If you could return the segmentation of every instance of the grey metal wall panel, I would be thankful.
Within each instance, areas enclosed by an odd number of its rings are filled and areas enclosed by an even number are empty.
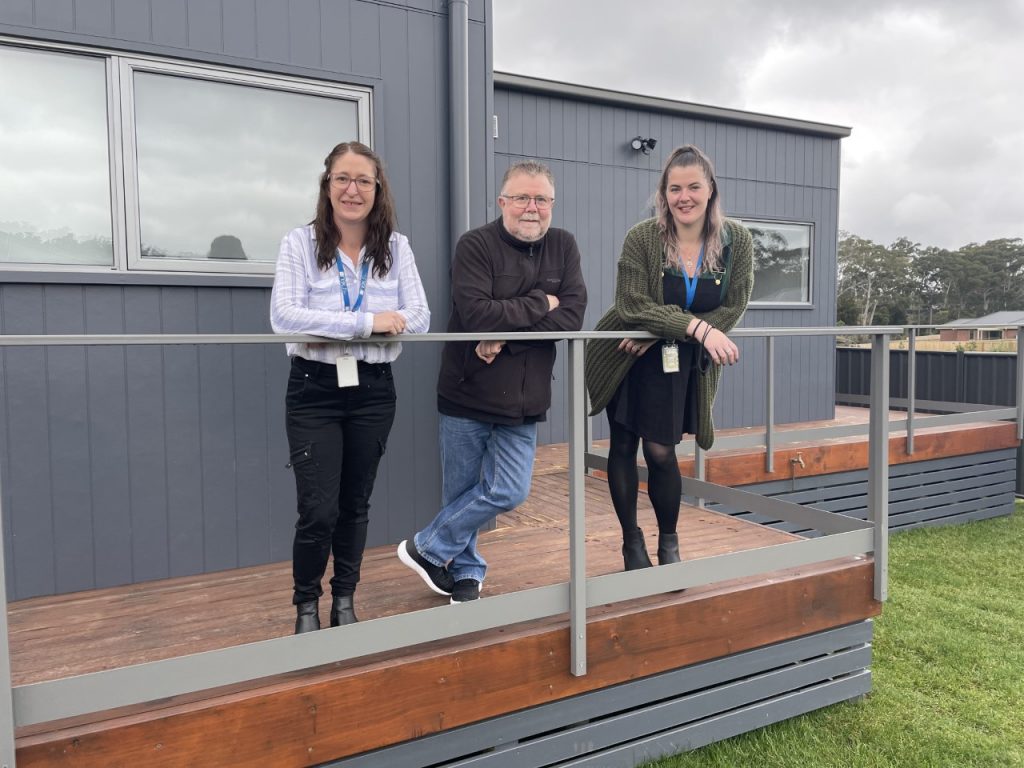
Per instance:
[[[4,385],[7,430],[4,447],[8,473],[4,483],[4,515],[10,522],[10,535],[5,539],[6,555],[13,568],[13,578],[8,582],[11,593],[42,594],[52,592],[55,586],[53,501],[50,482],[53,472],[51,460],[48,414],[49,393],[46,380],[42,374],[46,369],[46,353],[40,349],[7,349],[4,354]],[[40,286],[30,286],[16,295],[5,294],[2,300],[4,333],[33,333],[44,327],[43,292]],[[18,478],[18,483],[11,482],[10,478]]]
[[[125,352],[124,348],[94,347],[87,350],[86,387],[90,420],[88,430],[90,447],[88,471],[94,512],[93,523],[93,546],[96,551],[94,577],[96,586],[107,586],[123,583],[123,574],[131,570],[131,551],[130,499],[128,483],[127,425],[125,407],[127,388],[125,376]],[[114,286],[98,286],[85,292],[85,333],[124,333],[122,288]],[[48,381],[62,374],[58,371],[47,370]]]
[[[3,361],[2,483],[11,598],[19,598],[290,558],[295,502],[284,430],[283,401],[288,362],[282,344],[259,347],[4,350]],[[366,85],[373,89],[374,145],[386,162],[395,194],[400,229],[412,242],[437,331],[446,327],[449,300],[447,6],[442,0],[309,2],[269,0],[86,0],[75,3],[40,0],[0,5],[0,33]],[[268,289],[232,287],[170,287],[181,279],[174,275],[163,285],[116,287],[0,283],[0,325],[5,333],[105,330],[184,332],[268,332]],[[441,345],[408,345],[395,367],[399,409],[372,503],[370,544],[402,539],[435,515],[440,483],[437,455],[435,385]],[[476,226],[492,213],[489,71],[489,2],[472,0],[470,8],[471,219]]]
[[[949,351],[915,351],[915,358],[917,367],[915,397],[922,400],[999,405],[1014,405],[1016,398],[1016,355],[1012,353]],[[836,351],[837,394],[867,395],[870,390],[870,350],[844,347]],[[905,399],[908,394],[909,351],[894,349],[890,351],[890,396]]]
[[[250,59],[257,58],[257,45],[255,0],[222,0],[223,17],[232,21],[222,27],[224,53],[233,56]],[[343,12],[347,15],[348,3],[330,3],[323,7],[324,30],[333,29],[336,12]],[[335,46],[325,48],[324,63],[325,69],[336,71],[349,71],[349,66],[335,66],[333,61],[328,57],[328,52],[340,49],[347,52],[348,46]]]
[[[150,25],[148,29],[140,27],[131,27],[122,29],[123,39],[132,40],[150,40],[159,45],[172,46],[184,49],[189,46],[187,0],[169,0],[163,3],[149,3],[150,11]],[[124,6],[119,5],[117,9],[121,14],[125,12]]]
[[[831,325],[834,320],[839,156],[838,140],[782,132],[772,129],[727,124],[589,102],[573,97],[560,98],[499,87],[495,95],[495,110],[499,120],[499,137],[495,143],[498,176],[513,160],[532,156],[550,163],[557,177],[557,202],[554,222],[575,233],[583,254],[590,302],[584,327],[591,327],[613,301],[615,267],[624,235],[631,225],[651,214],[650,204],[663,158],[677,145],[691,141],[702,146],[716,163],[727,212],[735,217],[780,218],[814,223],[811,308],[749,308],[743,324],[750,327]],[[776,421],[781,423],[830,418],[834,414],[834,343],[828,338],[781,339],[776,348]],[[764,341],[741,340],[742,363],[724,375],[715,412],[718,426],[747,426],[764,423]],[[634,135],[658,137],[659,148],[649,156],[633,151],[627,144]],[[555,407],[542,440],[559,440],[563,414]],[[595,435],[604,436],[607,430],[602,419],[595,421]]]
[[[170,573],[168,541],[168,495],[166,426],[164,407],[164,351],[154,347],[132,347],[125,349],[128,392],[125,404],[128,424],[128,478],[130,483],[132,540],[132,571],[134,580],[140,581],[167,577]],[[125,328],[126,333],[161,333],[161,289],[156,286],[124,292]]]

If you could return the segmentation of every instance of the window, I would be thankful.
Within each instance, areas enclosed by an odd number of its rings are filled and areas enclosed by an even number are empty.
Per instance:
[[[767,303],[810,304],[810,283],[811,247],[813,232],[812,224],[750,220],[742,221],[750,229],[753,239],[754,284],[751,302]]]
[[[0,263],[28,262],[38,264],[114,266],[107,116],[106,62],[100,57],[70,56],[53,52],[0,47],[0,142]]]
[[[0,187],[0,266],[271,274],[283,233],[312,219],[323,158],[337,142],[358,139],[369,142],[369,90],[290,78],[84,50],[19,48],[0,44],[0,174],[14,182]]]

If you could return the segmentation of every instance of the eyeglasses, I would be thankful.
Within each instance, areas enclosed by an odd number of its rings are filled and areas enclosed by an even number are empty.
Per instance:
[[[354,178],[346,174],[341,173],[328,176],[332,185],[343,190],[347,189],[352,182],[355,182],[357,189],[361,192],[368,192],[374,189],[379,182],[377,179],[368,177],[360,177]]]
[[[532,200],[538,210],[547,210],[553,205],[554,199],[544,196],[516,195],[506,195],[502,194],[501,196],[511,203],[515,208],[522,209],[526,209]]]

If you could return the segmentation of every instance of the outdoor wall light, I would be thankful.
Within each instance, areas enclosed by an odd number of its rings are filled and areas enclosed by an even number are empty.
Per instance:
[[[635,150],[641,151],[646,155],[650,154],[657,144],[657,140],[653,138],[645,138],[638,136],[631,140],[631,147]]]

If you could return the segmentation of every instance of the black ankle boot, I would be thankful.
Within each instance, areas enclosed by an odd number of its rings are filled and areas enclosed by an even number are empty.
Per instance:
[[[680,558],[678,544],[678,533],[659,533],[659,538],[657,554],[659,565],[680,562]]]
[[[297,616],[295,626],[295,634],[300,634],[320,629],[320,622],[318,612],[318,600],[304,602],[296,605]]]
[[[638,527],[630,531],[624,532],[622,552],[626,571],[634,570],[642,568],[652,567],[652,563],[647,552],[642,530]]]
[[[358,620],[354,611],[353,595],[345,596],[334,596],[332,602],[332,608],[330,614],[330,626],[334,627],[356,623]]]

